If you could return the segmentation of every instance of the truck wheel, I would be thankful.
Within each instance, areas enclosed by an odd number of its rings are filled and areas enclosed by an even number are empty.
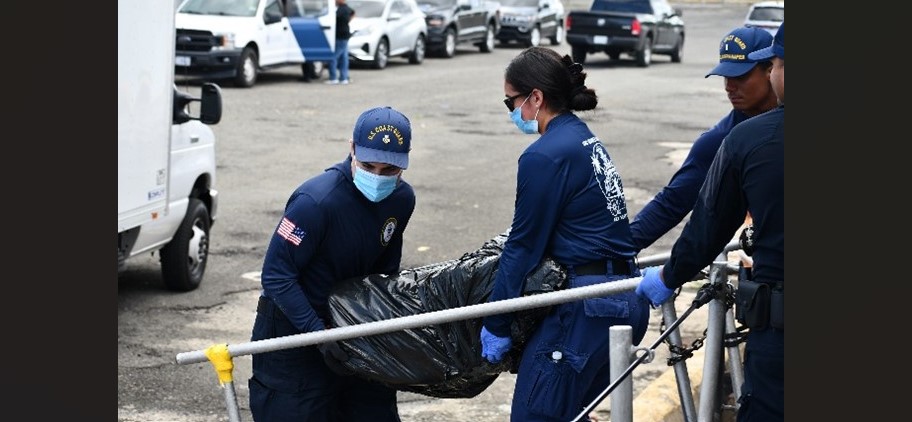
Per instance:
[[[456,31],[451,27],[446,29],[444,37],[444,42],[442,51],[443,57],[447,58],[451,58],[455,56],[456,44]]]
[[[258,58],[256,52],[248,47],[243,50],[240,56],[234,80],[235,86],[247,88],[252,87],[255,83],[257,78]]]
[[[537,26],[532,28],[529,39],[525,44],[526,47],[538,47],[541,42],[541,35],[540,28]]]
[[[558,45],[562,43],[564,39],[565,31],[563,24],[563,22],[558,22],[555,32],[550,38],[551,45]]]
[[[381,38],[378,43],[374,56],[372,66],[375,69],[383,69],[387,66],[389,59],[389,51],[388,40],[385,38]]]
[[[496,41],[495,36],[495,29],[493,24],[489,24],[486,28],[485,38],[483,42],[479,45],[479,49],[481,52],[488,53],[492,52],[494,50]]]
[[[196,289],[202,281],[208,257],[210,222],[210,216],[207,208],[201,200],[194,198],[190,198],[186,214],[175,235],[169,243],[160,250],[160,257],[163,277],[165,285],[169,290],[178,291],[190,291]]]
[[[426,55],[426,40],[424,35],[419,35],[416,40],[411,54],[410,54],[408,59],[410,64],[420,64],[423,62]]]
[[[572,46],[571,53],[574,62],[582,64],[585,64],[587,54],[587,50],[585,47],[577,46]]]
[[[647,39],[644,44],[644,46],[641,50],[637,51],[635,55],[636,63],[641,67],[648,67],[651,63],[652,50],[651,49],[651,40]]]
[[[309,61],[302,64],[302,71],[305,81],[316,80],[320,79],[322,74],[325,67],[325,63],[317,61]]]

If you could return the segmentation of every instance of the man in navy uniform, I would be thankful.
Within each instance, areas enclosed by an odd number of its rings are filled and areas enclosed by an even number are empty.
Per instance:
[[[672,249],[670,257],[662,267],[646,268],[642,281],[636,291],[656,305],[666,302],[673,292],[713,261],[743,221],[748,211],[754,220],[752,280],[740,280],[736,297],[737,307],[744,305],[742,322],[750,328],[745,345],[744,373],[745,379],[739,400],[738,422],[784,421],[784,67],[784,21],[769,47],[750,54],[750,58],[756,60],[773,59],[770,80],[779,102],[778,108],[739,123],[724,140],[710,168],[692,215]]]
[[[749,118],[777,107],[777,98],[770,84],[769,75],[772,64],[769,59],[750,59],[749,54],[769,46],[774,38],[765,29],[741,27],[731,31],[721,40],[719,62],[705,77],[715,75],[724,77],[724,88],[733,109],[711,128],[701,134],[694,142],[685,160],[666,186],[637,214],[630,227],[637,250],[645,249],[681,222],[693,209],[698,193],[706,178],[708,170],[723,140],[735,125]]]
[[[290,196],[266,252],[261,277],[262,291],[252,332],[252,341],[324,330],[330,320],[327,300],[333,283],[371,274],[399,274],[404,232],[417,202],[413,188],[401,178],[409,163],[411,132],[409,118],[389,107],[377,107],[363,112],[355,124],[348,157],[300,185]],[[338,372],[342,365],[333,365],[334,359],[345,360],[347,355],[333,342],[254,354],[252,360],[253,375],[249,381],[251,411],[256,422],[279,421],[346,421],[399,422],[396,391],[380,384]]]

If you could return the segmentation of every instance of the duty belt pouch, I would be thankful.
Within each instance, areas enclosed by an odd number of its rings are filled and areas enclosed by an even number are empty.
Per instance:
[[[775,328],[784,330],[784,290],[774,290],[771,292],[770,309],[770,325]]]
[[[736,314],[736,319],[741,323],[751,328],[755,328],[760,329],[765,328],[769,321],[770,303],[770,286],[765,283],[760,283],[748,280],[739,280],[737,291],[735,296]]]

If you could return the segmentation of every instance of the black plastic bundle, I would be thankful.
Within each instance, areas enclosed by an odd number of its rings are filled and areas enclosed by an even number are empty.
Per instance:
[[[483,319],[477,318],[339,341],[340,346],[351,358],[343,364],[357,376],[380,382],[396,389],[442,398],[471,398],[484,391],[501,373],[512,369],[529,337],[548,311],[547,306],[516,312],[512,328],[513,348],[499,364],[491,364],[481,357],[480,333]],[[332,326],[339,327],[485,303],[492,292],[494,277],[507,235],[501,234],[483,245],[479,250],[464,255],[459,259],[401,271],[397,276],[372,275],[336,283],[329,299]],[[554,291],[564,287],[567,272],[554,260],[546,259],[527,277],[524,295]]]

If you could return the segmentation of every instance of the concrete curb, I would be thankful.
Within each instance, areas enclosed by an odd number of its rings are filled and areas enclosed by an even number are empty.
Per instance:
[[[633,401],[633,421],[666,422],[684,422],[684,416],[680,400],[674,368],[670,367],[664,373],[646,387]],[[704,355],[703,348],[694,352],[693,356],[685,361],[696,408],[699,409],[699,400],[698,393],[702,382]]]

